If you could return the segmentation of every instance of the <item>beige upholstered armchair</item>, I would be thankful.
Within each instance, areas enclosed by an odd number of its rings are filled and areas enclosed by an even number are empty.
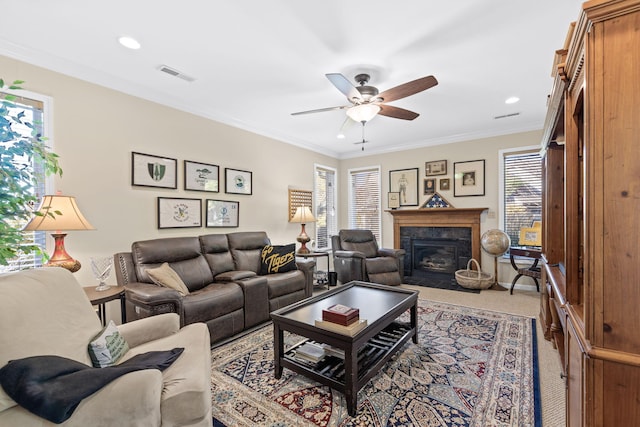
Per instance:
[[[0,426],[136,426],[211,426],[210,357],[210,342],[207,327],[199,322],[180,329],[178,315],[171,313],[148,318],[117,326],[129,349],[116,366],[121,367],[137,355],[149,352],[163,352],[177,348],[185,349],[165,370],[143,369],[121,375],[81,400],[69,418],[61,424],[56,424],[30,412],[10,398],[4,388],[0,388]],[[91,366],[92,362],[88,350],[88,344],[102,329],[101,323],[80,285],[69,271],[55,266],[0,275],[0,373],[6,375],[7,367],[19,361],[30,360],[34,356],[62,356],[65,363],[80,363]],[[91,373],[113,372],[119,369],[90,367]]]
[[[369,230],[349,229],[351,230],[340,230],[338,235],[332,236],[332,245],[334,260],[334,268],[341,283],[346,283],[353,280],[362,280],[375,283],[390,285],[398,285],[402,283],[405,251],[401,249],[395,249],[379,248],[373,233]]]

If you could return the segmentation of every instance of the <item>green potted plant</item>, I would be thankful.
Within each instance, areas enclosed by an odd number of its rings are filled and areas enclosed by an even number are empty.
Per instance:
[[[25,240],[22,227],[33,215],[39,199],[34,193],[34,187],[48,175],[56,174],[62,176],[62,170],[59,164],[57,155],[48,149],[45,138],[38,134],[36,123],[31,122],[21,110],[15,107],[17,96],[7,93],[7,89],[12,91],[21,90],[23,81],[17,80],[7,86],[0,77],[0,265],[7,265],[10,260],[21,254],[26,254],[34,251],[40,255],[47,257],[39,246]],[[18,130],[18,126],[30,129],[32,135],[26,135]],[[42,165],[42,173],[36,172],[32,166],[34,162]]]

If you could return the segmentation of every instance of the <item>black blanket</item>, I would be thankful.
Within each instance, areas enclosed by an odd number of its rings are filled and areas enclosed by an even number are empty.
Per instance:
[[[148,369],[158,369],[162,371],[171,365],[183,352],[185,348],[175,348],[168,351],[154,351],[138,355],[118,365],[104,368],[95,368],[67,358],[49,355],[32,357],[11,361],[0,370],[0,384],[5,391],[15,402],[36,415],[58,424],[63,422],[70,417],[82,399],[91,395],[118,377],[133,371]]]

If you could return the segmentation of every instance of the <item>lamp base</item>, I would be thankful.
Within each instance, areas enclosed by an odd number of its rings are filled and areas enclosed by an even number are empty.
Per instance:
[[[297,254],[303,255],[305,254],[309,254],[311,251],[306,247],[306,243],[307,243],[311,240],[310,238],[306,233],[305,228],[305,224],[301,224],[302,226],[301,232],[300,234],[296,239],[297,241],[301,243],[301,247],[298,249]]]
[[[61,267],[66,269],[73,273],[77,271],[81,268],[81,263],[70,256],[66,251],[64,245],[64,237],[67,235],[63,233],[53,233],[52,236],[55,241],[55,248],[53,254],[45,266],[50,267]]]

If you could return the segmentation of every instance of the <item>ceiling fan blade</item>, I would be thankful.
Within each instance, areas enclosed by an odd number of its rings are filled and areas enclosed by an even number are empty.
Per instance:
[[[339,73],[330,73],[325,75],[335,87],[341,92],[345,95],[350,102],[354,102],[363,99],[360,93],[354,85],[345,77]]]
[[[291,113],[291,115],[299,115],[315,113],[322,112],[338,110],[347,109],[345,108],[349,108],[352,106],[339,106],[335,107],[332,107],[317,109],[305,111]]]
[[[340,134],[344,135],[347,130],[354,124],[357,123],[348,116],[347,115],[340,129],[339,135]]]
[[[378,113],[379,115],[383,115],[388,117],[406,120],[413,120],[419,116],[419,114],[412,111],[397,107],[383,104],[379,104],[381,109]]]
[[[430,88],[438,84],[437,79],[433,76],[429,76],[421,78],[400,85],[382,92],[375,99],[379,102],[389,102],[406,97],[410,96]]]

